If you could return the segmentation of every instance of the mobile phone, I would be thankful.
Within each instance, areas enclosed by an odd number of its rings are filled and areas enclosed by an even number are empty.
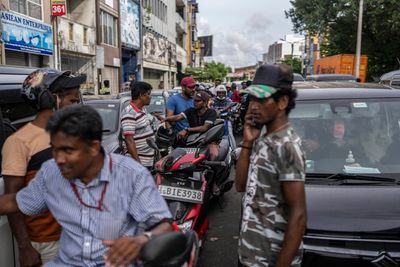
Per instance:
[[[252,119],[252,127],[256,128],[260,130],[262,129],[263,125],[255,122],[254,116]]]

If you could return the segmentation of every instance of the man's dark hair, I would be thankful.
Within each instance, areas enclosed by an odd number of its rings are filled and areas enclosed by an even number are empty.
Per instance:
[[[57,132],[61,132],[68,135],[81,138],[84,142],[90,143],[93,141],[102,141],[102,120],[99,114],[95,109],[90,106],[86,105],[72,105],[59,110],[52,115],[47,123],[46,130],[52,135],[56,134]]]
[[[289,114],[291,110],[295,108],[296,104],[295,100],[297,96],[297,91],[296,89],[288,88],[280,88],[278,91],[271,96],[274,101],[277,102],[280,98],[284,96],[288,96],[288,104],[285,111],[286,111],[287,116]]]
[[[131,82],[130,86],[132,98],[132,100],[135,100],[139,98],[140,96],[145,94],[152,90],[152,86],[148,83],[140,81],[134,81],[136,82]]]
[[[252,82],[253,81],[250,80],[246,81],[246,85],[248,88],[251,84],[252,86]]]

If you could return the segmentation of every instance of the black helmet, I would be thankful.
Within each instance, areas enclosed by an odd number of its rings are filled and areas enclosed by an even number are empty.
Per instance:
[[[54,69],[46,68],[42,68],[36,70],[26,77],[22,85],[21,92],[21,96],[29,103],[39,110],[46,109],[54,108],[56,105],[56,100],[53,94],[72,88],[76,88],[80,86],[86,79],[86,75],[77,76],[73,76],[70,71],[59,71]]]
[[[167,148],[172,145],[174,138],[174,133],[172,129],[166,129],[166,128],[162,126],[158,128],[155,138],[156,140],[157,147],[162,148]]]

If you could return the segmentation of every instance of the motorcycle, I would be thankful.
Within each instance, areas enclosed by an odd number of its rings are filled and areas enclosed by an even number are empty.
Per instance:
[[[198,238],[196,232],[190,231],[186,233],[178,232],[171,232],[155,236],[145,244],[140,253],[139,257],[144,267],[195,267],[198,256]]]
[[[233,185],[233,181],[225,179],[221,179],[223,174],[229,176],[228,166],[226,162],[226,158],[231,158],[230,154],[228,157],[229,146],[226,140],[222,139],[224,131],[224,125],[223,120],[218,120],[207,132],[199,134],[194,134],[189,136],[186,141],[186,146],[173,149],[169,155],[160,159],[155,165],[155,179],[160,193],[166,200],[174,219],[181,231],[195,230],[199,237],[201,246],[205,239],[205,235],[209,227],[208,210],[209,202],[216,193],[220,194],[229,190]],[[151,146],[157,151],[158,149],[152,144]],[[215,149],[217,145],[219,149]]]
[[[239,103],[233,103],[233,105],[230,111],[231,118],[232,130],[233,134],[236,135],[240,133],[243,129],[243,124],[241,119],[240,114],[242,111],[242,105]]]

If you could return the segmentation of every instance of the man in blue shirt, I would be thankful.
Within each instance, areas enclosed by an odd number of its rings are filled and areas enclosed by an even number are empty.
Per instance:
[[[181,84],[182,90],[181,94],[176,94],[169,98],[167,102],[166,109],[167,107],[166,117],[169,117],[180,114],[186,110],[190,108],[194,107],[193,100],[193,96],[195,92],[196,82],[192,77],[186,77],[182,79]],[[176,133],[177,133],[189,127],[188,121],[186,119],[181,121],[176,122],[174,129]]]
[[[50,135],[50,141],[53,151],[53,158],[42,165],[35,178],[28,185],[16,194],[8,194],[0,196],[0,215],[14,213],[20,211],[27,215],[36,215],[48,208],[62,228],[59,251],[55,259],[48,263],[45,267],[76,266],[102,266],[106,264],[116,266],[126,266],[132,263],[139,253],[144,244],[155,234],[160,234],[171,230],[170,220],[171,215],[165,201],[160,195],[148,170],[131,158],[115,154],[106,154],[101,146],[102,132],[102,121],[100,116],[91,106],[71,106],[58,111],[50,118],[46,128]],[[138,235],[138,227],[140,223],[145,225],[147,230],[142,234]]]

